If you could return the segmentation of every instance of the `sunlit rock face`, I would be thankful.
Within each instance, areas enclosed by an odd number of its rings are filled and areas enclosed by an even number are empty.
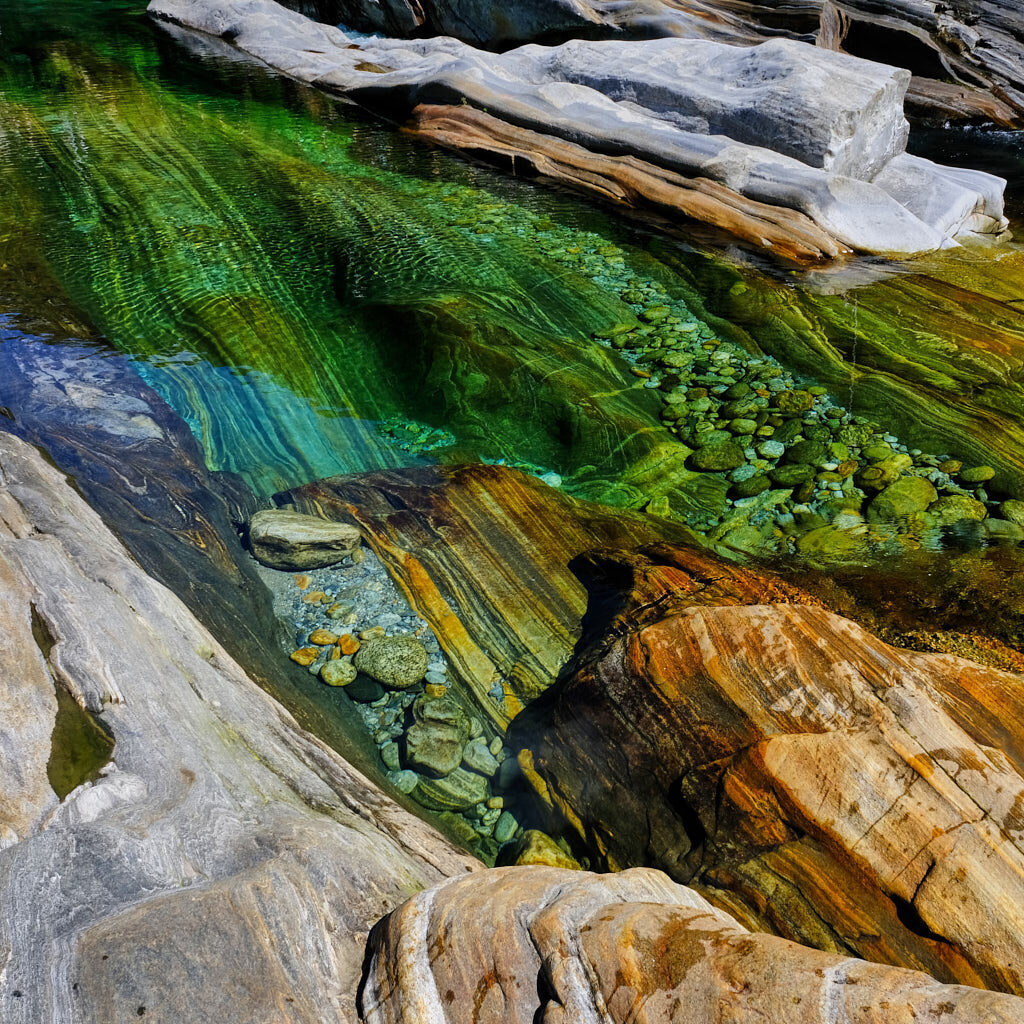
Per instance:
[[[1020,916],[1024,862],[1020,808],[1024,798],[1024,763],[1016,723],[1024,700],[1023,677],[953,657],[917,654],[889,646],[794,588],[727,571],[699,587],[708,570],[693,552],[663,548],[646,556],[593,556],[583,573],[596,593],[593,622],[606,622],[589,654],[513,724],[510,743],[528,748],[541,797],[575,827],[596,861],[610,867],[647,861],[690,883],[750,925],[825,949],[926,971],[942,979],[1018,993],[1024,991],[1024,923]]]
[[[556,47],[529,45],[494,55],[447,37],[414,40],[354,37],[266,0],[240,0],[215,5],[203,0],[154,0],[149,11],[158,18],[220,37],[291,76],[377,107],[407,112],[419,104],[471,105],[514,125],[580,145],[590,152],[635,156],[649,165],[694,177],[708,177],[753,200],[801,212],[845,247],[875,253],[910,255],[950,246],[957,234],[1003,231],[1002,182],[978,171],[952,174],[927,162],[899,163],[877,184],[873,183],[905,149],[907,133],[901,105],[911,78],[907,71],[784,38],[746,47],[681,37],[643,41],[572,41]],[[922,183],[938,197],[927,203],[915,198]]]
[[[0,808],[0,887],[6,895],[0,925],[6,957],[0,1000],[4,1021],[109,1021],[141,1018],[288,1021],[352,1020],[366,934],[378,918],[419,889],[474,866],[428,826],[402,809],[298,723],[256,685],[173,593],[144,573],[61,474],[30,446],[4,432],[0,436],[0,698],[6,710],[0,761],[7,784]],[[112,761],[60,800],[47,786],[48,736],[57,715],[55,688],[97,718],[113,742]]]
[[[361,995],[365,1024],[577,1024],[694,1024],[723,1019],[739,1024],[828,1024],[838,1021],[884,1020],[889,1024],[1011,1024],[1024,1009],[1024,1002],[1016,997],[938,983],[925,975],[808,948],[770,935],[751,933],[696,893],[656,871],[637,869],[606,875],[534,867],[500,869],[447,883],[418,895],[388,917],[371,935],[368,968]]]

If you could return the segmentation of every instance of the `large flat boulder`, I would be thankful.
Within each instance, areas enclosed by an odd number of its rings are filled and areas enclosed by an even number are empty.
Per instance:
[[[543,867],[502,868],[444,884],[414,897],[374,930],[361,1007],[367,1024],[594,1024],[704,1024],[715,1020],[739,1024],[822,1024],[883,1020],[888,1024],[1010,1024],[1024,1012],[1024,1001],[1012,996],[941,984],[918,972],[889,968],[839,954],[815,950],[769,935],[752,933],[694,892],[651,870],[635,869],[609,876]]]
[[[475,866],[429,827],[403,810],[297,722],[253,681],[172,593],[145,573],[56,469],[28,444],[0,432],[0,702],[25,702],[10,724],[31,713],[33,727],[0,732],[0,765],[7,793],[1,807],[0,940],[6,963],[0,983],[0,1017],[13,1024],[136,1020],[291,1022],[356,1021],[355,998],[367,933],[375,921],[418,889]],[[40,735],[54,726],[58,691],[100,723],[114,741],[112,760],[59,800],[44,784],[51,750]]]

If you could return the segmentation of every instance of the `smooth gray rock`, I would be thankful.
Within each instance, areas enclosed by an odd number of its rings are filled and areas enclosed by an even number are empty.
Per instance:
[[[519,53],[534,56],[551,78],[589,87],[613,100],[626,102],[690,131],[721,136],[798,159],[809,166],[868,181],[906,147],[910,127],[903,114],[903,99],[912,76],[906,71],[778,38],[753,47],[734,47],[703,40],[662,39],[645,41],[570,42],[556,48],[524,47]]]
[[[0,984],[0,1018],[7,1024],[103,1022],[137,1020],[291,1022],[356,1021],[355,999],[367,932],[380,915],[419,888],[475,867],[433,830],[406,812],[308,732],[250,679],[172,593],[143,572],[63,477],[30,446],[0,432],[0,678],[9,702],[16,689],[40,727],[0,732],[0,771],[6,783],[0,828],[8,846],[0,852],[0,946],[5,952]],[[39,734],[52,724],[51,677],[104,722],[115,740],[113,760],[98,781],[82,785],[59,803],[42,788],[49,749]],[[29,634],[33,611],[54,644],[36,645]]]
[[[317,24],[268,0],[153,0],[149,10],[157,17],[220,37],[293,77],[391,113],[406,112],[417,104],[470,104],[518,126],[561,138],[597,152],[634,156],[689,177],[707,177],[757,201],[802,212],[844,244],[861,251],[902,256],[932,251],[955,243],[942,225],[956,227],[960,219],[940,210],[974,208],[962,222],[965,230],[1002,229],[1001,180],[932,172],[933,203],[919,209],[925,220],[901,201],[895,172],[880,185],[871,183],[903,149],[907,133],[900,103],[907,83],[907,73],[789,39],[742,48],[684,38],[643,41],[575,41],[556,47],[529,45],[500,54],[485,53],[451,38],[353,40],[339,29]]]
[[[335,564],[356,551],[361,543],[357,527],[286,510],[262,510],[253,515],[248,526],[249,543],[254,556],[262,563],[272,568],[287,571],[298,571],[320,568]]]

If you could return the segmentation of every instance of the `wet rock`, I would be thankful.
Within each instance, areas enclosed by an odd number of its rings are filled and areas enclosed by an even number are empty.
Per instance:
[[[731,441],[716,441],[698,448],[690,457],[690,462],[693,468],[701,471],[712,472],[722,472],[735,469],[742,465],[746,460],[743,447],[738,443]]]
[[[397,743],[393,741],[389,741],[380,747],[380,753],[381,759],[387,769],[391,771],[399,771],[401,767],[400,749]]]
[[[858,533],[835,526],[827,525],[810,531],[799,537],[796,544],[797,550],[801,555],[813,564],[822,567],[856,561],[863,559],[867,551],[867,544],[863,532]]]
[[[463,763],[469,768],[489,778],[495,775],[499,767],[499,762],[491,753],[484,738],[480,737],[471,741],[467,744],[463,753]]]
[[[378,682],[364,675],[358,675],[354,681],[346,686],[346,695],[352,699],[364,703],[372,703],[382,698],[386,691]]]
[[[520,826],[516,818],[507,810],[501,813],[494,830],[494,838],[500,844],[510,841]]]
[[[427,808],[440,811],[465,811],[486,800],[489,794],[487,779],[477,773],[458,767],[440,778],[421,777],[414,793],[415,799]]]
[[[288,571],[320,568],[332,565],[353,554],[360,544],[360,533],[354,526],[286,510],[263,510],[255,514],[249,522],[248,531],[249,543],[254,556],[262,563],[272,568]]]
[[[336,634],[324,629],[316,629],[309,635],[309,643],[319,646],[328,646],[336,644],[340,638]]]
[[[319,674],[322,681],[331,686],[346,687],[356,680],[358,674],[356,668],[348,658],[339,658],[327,661],[321,668]]]
[[[930,481],[922,477],[906,476],[889,485],[872,499],[867,509],[867,520],[874,522],[893,522],[923,512],[936,502],[938,496],[935,487]]]
[[[453,699],[446,697],[435,698],[421,697],[413,705],[414,724],[410,727],[405,739],[407,762],[413,767],[430,776],[439,777],[447,775],[461,764],[469,732],[469,725],[467,716]]]
[[[308,667],[314,663],[320,655],[321,652],[315,647],[306,647],[297,649],[290,654],[291,660],[304,667]]]
[[[428,654],[422,643],[412,636],[376,636],[362,643],[355,655],[354,664],[359,671],[392,689],[406,689],[420,682],[426,674],[428,662]]]
[[[517,865],[536,865],[573,870],[581,870],[577,860],[564,850],[545,832],[535,829],[528,829],[522,835],[516,845],[513,862]]]
[[[421,780],[417,773],[411,770],[390,771],[387,777],[389,782],[400,792],[410,794],[414,792]]]
[[[982,466],[969,467],[961,469],[958,475],[960,480],[965,484],[974,485],[984,483],[994,478],[996,474],[994,467],[982,465]]]
[[[1000,503],[999,510],[1003,518],[1020,526],[1024,526],[1024,501],[1016,499],[1010,499]]]
[[[935,521],[937,525],[948,526],[964,520],[980,521],[986,519],[989,511],[983,503],[967,495],[948,495],[939,498],[928,507],[928,513]]]
[[[809,465],[793,464],[786,464],[777,467],[769,472],[768,477],[779,487],[796,487],[813,480],[816,474],[815,468]]]

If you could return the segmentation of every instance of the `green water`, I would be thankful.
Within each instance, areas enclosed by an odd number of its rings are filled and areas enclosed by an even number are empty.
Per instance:
[[[1024,494],[1020,412],[1024,404],[1024,269],[1019,247],[962,250],[892,271],[865,260],[833,272],[798,273],[764,265],[733,248],[708,249],[641,231],[583,202],[425,147],[384,124],[225,51],[184,46],[147,20],[140,4],[91,0],[53,3],[0,1],[0,312],[46,328],[55,342],[89,332],[135,361],[140,374],[190,425],[211,468],[236,471],[262,497],[321,476],[429,461],[501,460],[552,480],[577,496],[684,518],[739,551],[784,554],[793,546],[775,528],[776,507],[754,503],[751,528],[732,533],[734,484],[722,474],[694,471],[690,453],[708,425],[666,416],[665,392],[701,382],[701,359],[714,347],[741,380],[784,372],[788,387],[822,386],[814,416],[858,416],[934,462],[944,456],[994,467],[994,483],[981,495],[993,515],[1002,500]],[[617,348],[613,332],[651,304],[670,307],[668,327],[642,328],[648,352]],[[967,140],[968,154],[1013,167],[1018,143],[1003,133],[997,141]],[[836,485],[835,494],[815,497],[807,530],[857,507]],[[677,371],[671,350],[688,345],[688,362]],[[900,553],[882,542],[875,555]]]

